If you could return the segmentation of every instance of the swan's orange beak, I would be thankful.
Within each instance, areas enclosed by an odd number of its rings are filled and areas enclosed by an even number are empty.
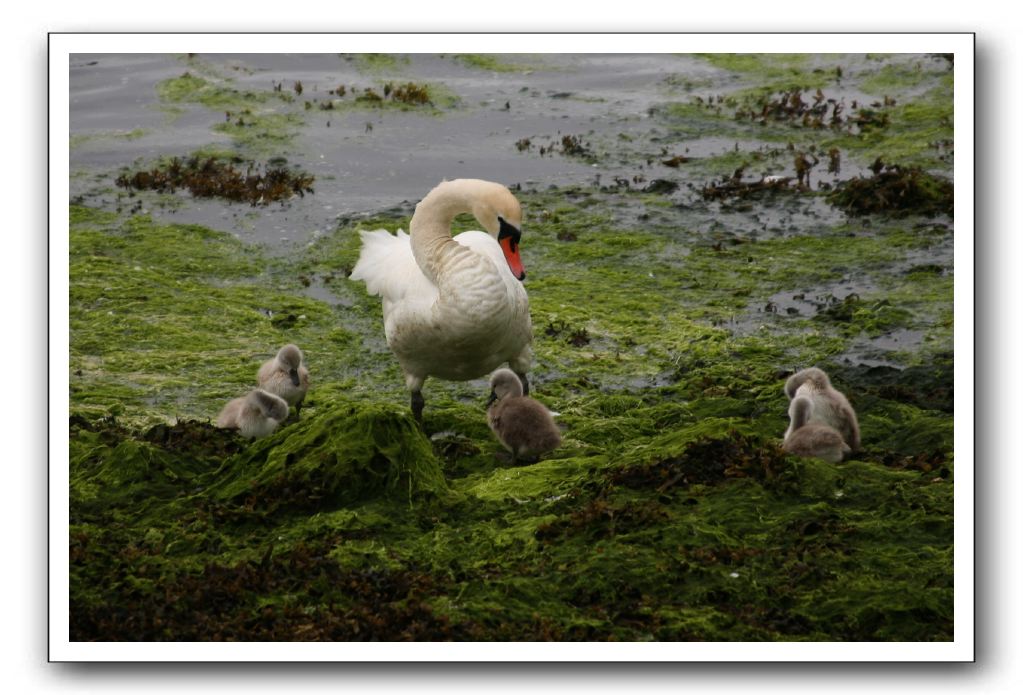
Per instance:
[[[517,244],[512,237],[508,236],[500,239],[499,241],[505,257],[510,269],[515,277],[521,281],[524,280],[526,274],[521,259]]]

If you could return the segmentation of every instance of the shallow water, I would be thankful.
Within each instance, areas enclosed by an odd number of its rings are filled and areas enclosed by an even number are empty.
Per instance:
[[[492,72],[465,65],[449,56],[414,54],[381,68],[368,67],[352,56],[333,54],[287,55],[272,54],[191,56],[82,54],[71,57],[71,195],[90,204],[115,205],[119,196],[112,180],[120,168],[166,156],[184,156],[201,147],[231,147],[231,137],[210,129],[225,120],[225,112],[198,104],[161,102],[155,86],[189,71],[252,93],[269,93],[277,83],[287,92],[298,81],[305,87],[292,104],[259,104],[257,108],[292,114],[304,121],[279,155],[316,176],[315,195],[259,209],[209,200],[187,201],[173,209],[159,204],[142,207],[158,218],[225,228],[243,239],[277,246],[291,242],[302,243],[335,227],[338,219],[413,204],[442,178],[477,177],[529,188],[607,183],[637,178],[675,180],[683,186],[671,199],[694,209],[691,216],[679,215],[680,224],[715,224],[742,234],[754,230],[790,234],[816,222],[831,209],[814,206],[811,214],[736,216],[715,205],[701,206],[686,185],[703,185],[711,179],[646,161],[662,150],[703,160],[732,152],[784,151],[784,143],[757,140],[758,126],[735,123],[734,136],[703,133],[675,135],[656,110],[668,104],[735,90],[741,83],[738,75],[688,55],[582,55],[502,56],[507,62],[525,67],[520,71]],[[322,102],[337,84],[375,86],[386,80],[440,83],[458,98],[458,106],[436,115],[386,109],[337,111],[303,110],[302,101]],[[558,141],[564,135],[577,135],[601,153],[594,161],[536,153],[540,143]],[[811,64],[841,64],[847,76],[870,68],[863,56],[815,56]],[[811,176],[813,181],[833,181],[863,174],[864,163],[845,157],[840,175],[827,174],[822,163]],[[776,157],[750,167],[749,175],[793,175],[789,159]],[[856,90],[850,78],[827,87],[828,96],[849,101],[875,98]],[[514,144],[527,137],[538,145],[521,153]]]

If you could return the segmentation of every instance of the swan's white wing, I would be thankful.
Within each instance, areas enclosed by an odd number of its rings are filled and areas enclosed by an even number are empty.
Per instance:
[[[438,301],[441,291],[423,274],[412,253],[409,236],[401,231],[394,236],[385,230],[359,232],[363,243],[359,259],[351,274],[351,279],[364,281],[370,294],[382,296],[385,337],[407,375],[421,379],[431,375],[447,379],[462,380],[478,377],[528,351],[532,335],[525,291],[509,270],[499,244],[485,232],[465,232],[453,238],[470,252],[457,254],[445,268],[452,282],[443,301]]]
[[[394,304],[407,297],[415,299],[417,304],[422,301],[432,303],[438,295],[437,289],[422,273],[412,253],[409,235],[400,229],[395,236],[383,229],[372,231],[360,231],[362,247],[359,258],[351,273],[350,279],[364,281],[370,294],[381,296],[386,304]]]

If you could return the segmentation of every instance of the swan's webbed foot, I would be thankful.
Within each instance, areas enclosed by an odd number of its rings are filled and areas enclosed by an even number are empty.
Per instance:
[[[411,408],[414,418],[421,427],[423,423],[422,413],[425,405],[425,401],[420,390],[416,390],[411,392]]]
[[[526,373],[520,373],[516,372],[522,384],[523,390],[523,395],[529,395],[529,385],[528,378]]]

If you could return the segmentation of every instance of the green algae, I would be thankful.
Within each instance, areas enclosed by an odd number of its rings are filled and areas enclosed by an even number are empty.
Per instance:
[[[303,117],[293,113],[256,113],[247,110],[237,119],[218,123],[213,127],[214,131],[228,135],[241,147],[270,156],[287,153],[304,122]]]
[[[156,91],[162,105],[174,107],[183,104],[196,104],[224,114],[226,118],[215,123],[211,130],[230,136],[237,147],[268,157],[287,154],[305,121],[301,113],[288,108],[295,97],[281,89],[263,90],[241,90],[233,86],[232,80],[211,74],[201,76],[188,71],[179,76],[162,81],[156,85]]]
[[[954,130],[954,120],[951,83],[936,88],[919,99],[898,104],[888,109],[890,123],[887,134],[871,131],[852,137],[848,136],[826,142],[825,146],[837,146],[854,152],[864,161],[873,161],[879,157],[889,162],[912,166],[932,167],[951,160],[947,151],[953,140]]]
[[[873,72],[859,83],[860,89],[869,94],[881,96],[899,94],[928,83],[933,73],[939,71],[933,68],[941,66],[932,66],[932,70],[925,70],[923,64],[916,63],[911,65],[899,64],[888,64]],[[940,69],[941,73],[946,73],[945,69]]]
[[[527,62],[508,61],[493,54],[453,54],[452,59],[468,67],[479,70],[502,73],[515,72],[526,72],[536,69],[535,60]],[[520,60],[529,56],[516,57]]]
[[[72,640],[854,640],[933,641],[952,639],[954,442],[953,432],[952,269],[926,255],[953,242],[951,226],[918,215],[822,219],[816,228],[741,234],[713,223],[678,224],[670,194],[580,187],[517,192],[525,214],[522,243],[534,330],[533,395],[557,413],[565,444],[535,464],[513,468],[502,462],[484,417],[485,382],[426,382],[425,435],[410,417],[402,375],[383,340],[380,301],[347,277],[359,254],[359,229],[407,229],[411,208],[353,221],[288,254],[271,256],[220,231],[71,206],[70,542]],[[781,386],[795,369],[817,364],[858,409],[863,449],[842,465],[787,456],[779,449],[788,403]],[[225,402],[253,387],[257,367],[287,341],[302,346],[314,382],[301,417],[250,443],[208,424]],[[895,331],[919,331],[924,342],[900,354],[906,369],[850,363],[845,358],[858,342]],[[892,108],[892,122],[855,156],[898,142],[907,126],[895,112],[941,99],[934,94]],[[822,193],[744,201],[775,218],[824,199]],[[699,104],[674,111],[681,130],[686,112],[700,117],[696,129],[739,128],[726,108],[718,115]],[[765,309],[781,295],[826,295],[817,311],[789,315]],[[781,59],[779,80],[812,66]],[[309,282],[330,292],[331,304],[307,296]],[[462,215],[455,231],[478,226]]]
[[[155,417],[157,413],[212,417],[229,398],[243,393],[259,365],[292,337],[301,345],[304,328],[330,321],[331,312],[322,304],[263,286],[257,280],[266,265],[259,253],[227,235],[193,225],[159,225],[146,217],[122,218],[76,206],[71,208],[70,361],[73,406],[96,412],[119,404],[137,417]],[[296,324],[285,332],[274,325],[274,317],[294,315]]]
[[[228,80],[213,78],[208,79],[190,72],[186,72],[179,76],[162,81],[156,85],[156,92],[161,101],[171,104],[190,103],[197,103],[215,110],[230,110],[267,102],[275,98],[273,91],[239,90],[231,86]]]
[[[349,56],[354,60],[357,67],[360,71],[368,73],[388,73],[399,72],[410,63],[409,57],[401,55],[382,53],[360,53]]]
[[[693,54],[716,67],[739,75],[746,79],[756,80],[758,86],[751,89],[750,93],[762,94],[795,88],[814,89],[834,82],[841,75],[841,67],[836,64],[827,68],[813,67],[814,57],[808,54],[786,53],[770,54],[737,53],[733,54]]]
[[[693,54],[718,68],[737,72],[758,74],[783,74],[791,72],[801,72],[811,57],[807,54],[792,53],[788,54],[778,53],[765,54],[745,53],[726,53],[724,54]]]
[[[352,300],[342,322],[318,302],[299,302],[307,321],[296,340],[307,350],[316,386],[301,420],[249,445],[218,431],[187,449],[133,426],[138,416],[97,419],[104,411],[88,407],[144,375],[204,383],[181,410],[150,382],[135,397],[117,397],[122,412],[189,413],[204,402],[211,417],[221,399],[251,384],[259,353],[229,336],[275,346],[273,323],[244,309],[251,298],[297,271],[215,232],[72,207],[73,317],[79,308],[158,286],[160,277],[127,273],[124,266],[144,256],[148,267],[167,265],[179,286],[154,312],[170,328],[174,314],[189,316],[190,335],[161,331],[128,354],[94,354],[128,338],[101,316],[82,318],[72,344],[76,364],[103,359],[73,394],[72,459],[72,624],[78,638],[213,639],[447,639],[853,639],[930,640],[951,638],[951,417],[908,398],[929,379],[888,392],[856,389],[862,377],[836,372],[836,384],[854,398],[864,432],[864,457],[839,466],[785,456],[777,449],[786,407],[779,366],[814,354],[843,333],[808,342],[734,336],[690,312],[716,304],[736,312],[755,295],[794,280],[833,278],[852,257],[880,267],[898,257],[889,241],[911,236],[897,226],[880,238],[833,236],[834,247],[805,238],[741,245],[730,252],[698,247],[671,266],[653,263],[667,246],[664,229],[633,230],[630,240],[582,192],[521,195],[529,210],[549,210],[524,236],[536,335],[536,395],[561,413],[566,445],[535,465],[509,469],[497,464],[478,400],[485,394],[462,385],[428,384],[427,430],[460,433],[430,443],[412,424],[398,372],[385,349],[363,354],[380,321],[378,302],[341,275],[329,282]],[[355,228],[408,225],[403,218],[349,226],[310,249],[302,271],[326,273],[354,262],[358,246]],[[221,314],[215,325],[196,324],[183,282],[204,293],[228,281],[211,303],[243,310],[237,322]],[[547,325],[585,326],[594,340],[577,348]],[[799,254],[830,251],[835,268],[807,268]],[[943,273],[917,268],[899,282],[943,280]],[[599,307],[591,303],[594,267],[606,289]],[[204,355],[201,366],[178,354],[183,341]],[[171,238],[190,240],[173,253],[165,250]],[[634,379],[660,377],[665,385],[652,387]],[[567,229],[580,236],[574,243],[557,239]],[[135,308],[143,320],[153,298]]]

